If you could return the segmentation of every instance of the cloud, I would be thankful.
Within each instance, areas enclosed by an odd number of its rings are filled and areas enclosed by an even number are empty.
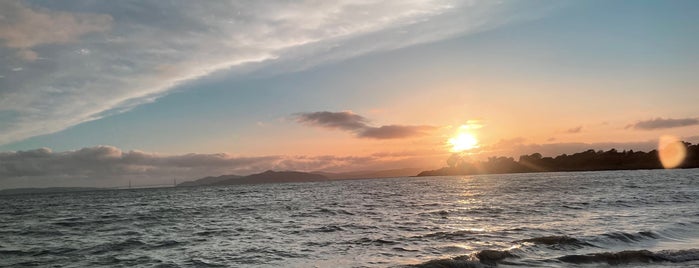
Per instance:
[[[631,128],[639,130],[651,130],[672,128],[690,126],[699,125],[699,118],[689,118],[673,119],[669,118],[665,119],[660,117],[644,121],[640,121],[634,124],[627,125],[626,128],[627,129]]]
[[[287,156],[279,155],[252,157],[234,156],[225,153],[211,154],[197,154],[167,155],[138,151],[124,151],[114,146],[95,146],[72,151],[54,152],[48,148],[41,148],[33,150],[10,152],[0,152],[0,188],[66,186],[93,186],[106,187],[127,185],[131,180],[136,185],[170,184],[174,178],[180,181],[208,176],[227,174],[245,175],[271,169],[276,170],[324,171],[339,172],[353,170],[377,170],[401,167],[420,167],[425,157],[435,157],[434,153],[425,155],[420,152],[386,152],[363,156],[334,156],[330,155],[312,156]]]
[[[582,129],[582,126],[578,126],[578,127],[571,128],[567,130],[566,129],[566,133],[580,133]]]
[[[112,21],[112,17],[104,14],[78,13],[72,13],[57,11],[53,11],[41,8],[31,8],[22,4],[20,1],[9,0],[0,2],[0,39],[3,40],[6,47],[18,49],[17,54],[20,58],[30,61],[35,61],[38,57],[37,53],[31,49],[39,45],[50,44],[57,44],[75,42],[81,36],[93,32],[102,32],[109,29]]]
[[[422,136],[427,135],[429,131],[433,130],[436,127],[428,126],[416,126],[394,125],[386,125],[388,126],[374,127],[367,127],[357,134],[358,137],[366,138],[381,139],[391,139],[406,138]]]
[[[142,2],[77,0],[73,1],[36,1],[31,4],[17,1],[0,1],[0,58],[4,58],[0,70],[0,134],[0,145],[39,135],[60,131],[75,125],[125,111],[161,97],[183,83],[221,72],[228,76],[245,75],[253,71],[263,74],[296,70],[373,52],[389,50],[487,30],[512,21],[535,17],[539,11],[548,9],[537,4],[499,3],[492,1],[325,1],[321,2],[287,1],[258,1],[248,2],[226,1],[199,2],[187,1],[163,1]],[[14,67],[23,68],[23,72],[11,72]]]
[[[164,174],[168,171],[180,170],[186,173],[197,173],[209,169],[215,170],[220,169],[226,169],[237,170],[241,168],[248,168],[258,163],[276,159],[275,157],[254,157],[250,158],[240,157],[236,158],[225,154],[192,154],[173,156],[165,156],[137,151],[122,152],[119,148],[109,146],[96,146],[73,151],[61,152],[53,152],[47,148],[41,148],[36,150],[0,153],[0,178],[31,177],[52,176],[78,178],[108,179],[117,176],[142,175],[156,176]]]
[[[368,120],[362,116],[354,113],[350,111],[336,112],[320,111],[322,112],[304,113],[298,114],[296,120],[300,123],[307,125],[332,129],[337,129],[352,132],[359,138],[382,139],[396,139],[416,137],[426,135],[436,127],[431,126],[386,125],[385,126],[375,127],[368,125]]]
[[[361,116],[350,111],[337,112],[320,111],[322,112],[304,113],[298,114],[297,120],[298,122],[309,125],[323,127],[333,129],[338,129],[351,131],[360,130],[368,127],[367,124],[368,120]]]
[[[526,139],[522,137],[514,137],[516,138],[506,139],[501,139],[497,142],[495,144],[491,145],[491,147],[502,148],[517,146],[525,143]]]

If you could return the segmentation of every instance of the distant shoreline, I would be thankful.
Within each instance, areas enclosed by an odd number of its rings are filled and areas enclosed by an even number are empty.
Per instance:
[[[109,191],[130,190],[173,188],[206,187],[231,186],[231,185],[195,185],[191,186],[167,186],[157,187],[113,188],[107,187],[103,188],[95,187],[58,187],[36,188],[12,188],[0,190],[0,196],[6,196],[32,194],[72,193],[77,192]],[[290,182],[267,182],[253,183],[231,184],[232,185],[249,185],[272,184],[318,182],[347,181],[353,181],[385,179],[413,178],[428,177],[461,176],[499,175],[516,174],[558,173],[596,172],[628,171],[655,170],[662,170],[660,169],[626,169],[604,170],[581,170],[559,171],[542,171],[522,172],[500,173],[461,174],[453,175],[422,175],[387,177],[342,178],[336,179],[313,180]],[[690,168],[676,168],[673,170],[699,169],[699,167],[692,167]]]
[[[92,191],[113,190],[112,188],[85,187],[47,187],[43,188],[14,188],[4,189],[0,190],[0,195],[11,195],[34,194],[58,193],[73,192],[88,192]]]
[[[491,175],[496,175],[519,174],[534,174],[557,173],[567,173],[590,172],[601,172],[626,171],[641,171],[664,170],[682,170],[699,169],[699,167],[683,167],[679,168],[673,168],[669,169],[663,168],[650,168],[628,169],[614,169],[592,170],[567,170],[545,171],[533,171],[519,172],[497,173],[485,173],[463,174],[441,175],[420,175],[420,174],[410,177],[430,177],[453,176],[468,176]]]
[[[472,161],[458,154],[452,155],[447,162],[449,166],[439,169],[420,172],[417,177],[432,176],[474,175],[483,174],[499,174],[545,172],[592,171],[633,170],[643,170],[666,169],[658,151],[654,150],[648,152],[625,150],[620,152],[614,149],[606,151],[596,151],[591,149],[586,151],[569,155],[565,154],[554,157],[544,157],[538,153],[520,156],[518,161],[511,157],[491,157],[486,161]],[[690,143],[682,142],[678,147],[685,153],[676,166],[669,168],[699,168],[699,145],[694,145]]]
[[[367,172],[334,173],[287,171],[274,171],[270,170],[260,173],[245,176],[231,175],[223,175],[216,177],[207,177],[181,183],[173,186],[178,187],[207,186],[290,183],[390,178],[411,177],[448,176],[503,174],[532,173],[610,171],[637,170],[649,170],[664,169],[660,155],[655,149],[649,152],[626,150],[620,152],[614,149],[606,151],[594,151],[593,149],[569,155],[565,154],[554,157],[544,157],[538,153],[520,156],[517,161],[511,157],[492,157],[485,161],[470,161],[459,154],[453,154],[448,160],[449,167],[415,173],[417,169],[408,168],[391,170]],[[0,195],[9,195],[97,191],[121,189],[120,188],[76,187],[49,187],[47,188],[14,188],[0,190]],[[683,142],[679,146],[684,146],[682,150],[685,154],[680,163],[674,168],[681,169],[699,168],[699,145]],[[151,187],[137,187],[127,189],[153,188]]]

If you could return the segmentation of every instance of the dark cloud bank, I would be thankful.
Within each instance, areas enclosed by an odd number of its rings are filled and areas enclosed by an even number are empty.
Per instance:
[[[249,157],[235,156],[223,153],[211,154],[198,154],[166,155],[137,151],[124,151],[114,146],[94,146],[73,151],[55,152],[47,148],[24,151],[8,152],[0,152],[0,188],[31,187],[75,186],[98,187],[125,186],[131,181],[136,185],[144,185],[171,184],[175,178],[180,182],[201,177],[226,174],[246,175],[267,170],[329,171],[348,171],[363,168],[370,170],[378,170],[390,167],[416,167],[425,155],[420,153],[380,153],[363,156],[290,156],[280,155]]]
[[[668,119],[661,118],[649,119],[651,120],[642,121],[626,126],[627,129],[631,128],[639,130],[652,130],[672,128],[699,125],[699,118],[684,118],[678,119],[666,118]]]
[[[436,127],[423,125],[418,126],[402,125],[387,125],[375,127],[369,125],[369,120],[362,116],[349,111],[337,112],[320,111],[322,112],[302,113],[297,115],[297,122],[307,125],[332,129],[337,129],[354,133],[356,137],[362,138],[379,139],[395,139],[417,137],[425,135]]]

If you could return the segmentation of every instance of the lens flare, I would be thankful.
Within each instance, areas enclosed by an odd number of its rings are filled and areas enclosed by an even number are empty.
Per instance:
[[[663,136],[659,138],[658,149],[658,153],[660,161],[664,168],[668,169],[675,168],[682,164],[685,158],[687,153],[685,145],[681,141],[675,137],[671,136]]]

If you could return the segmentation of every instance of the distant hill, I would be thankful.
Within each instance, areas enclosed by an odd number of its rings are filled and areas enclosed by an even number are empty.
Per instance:
[[[319,174],[327,177],[330,179],[360,179],[381,178],[404,177],[410,177],[415,176],[423,170],[420,168],[404,168],[400,169],[381,170],[377,171],[376,170],[370,171],[359,171],[339,173],[319,172],[311,172],[314,174]]]
[[[48,188],[20,188],[8,189],[0,190],[0,195],[6,195],[27,194],[50,193],[75,192],[80,192],[89,191],[102,190],[101,188],[85,187],[52,187]]]
[[[226,180],[214,183],[211,185],[225,185],[248,184],[275,183],[306,182],[327,180],[328,178],[322,175],[295,171],[282,171],[278,172],[269,170],[261,173],[250,175],[244,177]]]
[[[192,186],[215,185],[228,185],[251,184],[278,183],[304,182],[321,181],[328,180],[328,177],[318,174],[293,171],[275,171],[270,170],[263,172],[246,176],[226,175],[215,177],[208,177],[189,182],[184,182],[176,186]]]
[[[270,170],[260,173],[246,176],[232,175],[212,176],[199,179],[193,181],[189,181],[178,184],[177,186],[194,186],[217,185],[255,184],[270,183],[308,182],[319,181],[349,179],[364,179],[379,178],[402,177],[415,176],[422,170],[418,168],[404,168],[402,169],[397,169],[374,171],[362,171],[338,173],[318,172],[313,172],[309,173],[294,171],[274,171]]]
[[[177,185],[178,186],[186,186],[184,187],[193,186],[211,185],[220,182],[231,179],[236,179],[241,178],[244,176],[232,175],[224,175],[220,176],[215,176],[217,177],[212,176],[199,179],[192,181],[183,182]]]

